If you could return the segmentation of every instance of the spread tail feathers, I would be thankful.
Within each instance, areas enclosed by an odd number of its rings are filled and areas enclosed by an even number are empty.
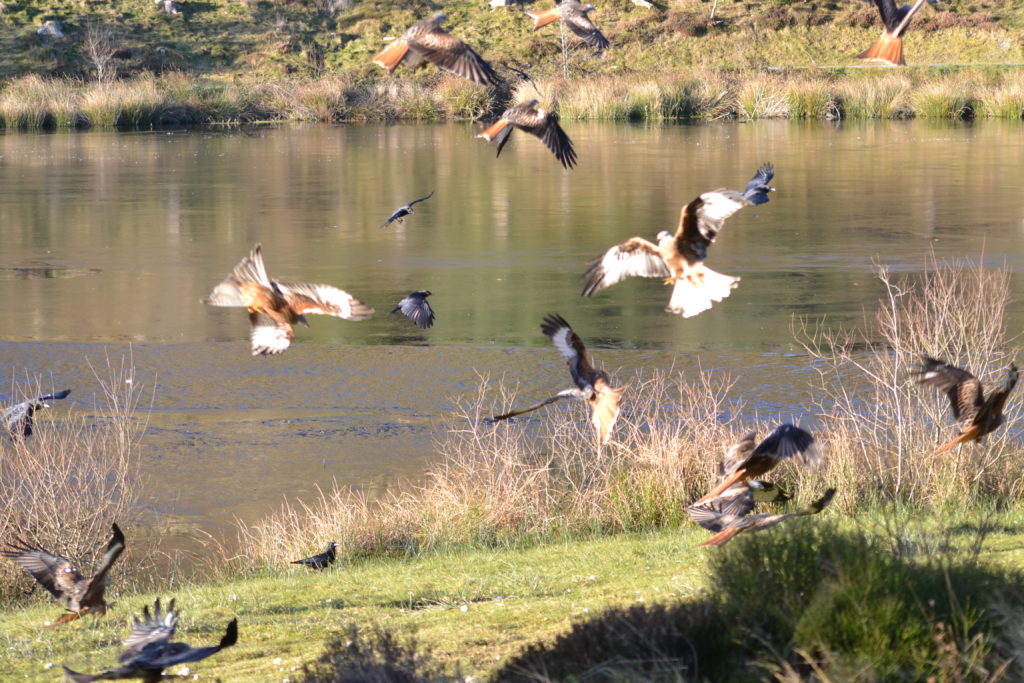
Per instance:
[[[730,295],[731,291],[737,286],[740,278],[722,274],[702,266],[676,281],[667,311],[678,314],[685,318],[694,316],[712,307],[713,302],[719,302]]]
[[[528,16],[534,19],[534,31],[560,18],[559,8],[557,6],[538,14],[527,12]]]
[[[374,63],[393,72],[402,61],[409,49],[407,42],[402,38],[398,38],[392,42],[373,58]]]
[[[499,119],[499,120],[481,132],[475,137],[481,137],[489,142],[496,138],[506,127],[510,125],[508,121],[504,119]]]
[[[895,66],[904,66],[906,63],[903,57],[902,42],[902,38],[890,34],[886,32],[869,48],[856,57],[867,60],[883,62]]]

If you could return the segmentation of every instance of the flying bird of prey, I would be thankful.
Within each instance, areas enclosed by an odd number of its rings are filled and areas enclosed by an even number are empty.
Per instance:
[[[325,569],[336,560],[336,548],[340,548],[342,544],[331,541],[324,552],[316,555],[291,562],[293,564],[300,564],[312,569],[320,570]]]
[[[77,568],[67,559],[30,545],[19,539],[0,551],[0,555],[12,560],[27,572],[55,598],[64,601],[68,612],[52,624],[54,626],[74,620],[85,614],[91,614],[98,617],[104,615],[108,606],[104,599],[108,571],[126,547],[124,535],[115,522],[112,526],[112,537],[94,575],[90,578],[83,577]]]
[[[745,206],[762,204],[768,201],[768,193],[775,190],[768,184],[775,173],[771,164],[765,164],[760,167],[743,192],[721,189],[704,193],[683,207],[675,234],[665,231],[659,232],[657,245],[641,237],[634,237],[613,247],[600,256],[590,261],[583,276],[584,284],[582,296],[588,297],[631,276],[666,278],[663,283],[675,285],[666,311],[688,318],[697,315],[728,296],[737,285],[739,278],[715,272],[704,265],[708,247],[714,242],[726,219]]]
[[[245,257],[202,303],[215,306],[246,307],[249,313],[251,326],[251,349],[253,355],[266,355],[283,353],[289,347],[293,334],[293,325],[298,322],[308,326],[305,314],[329,315],[353,321],[365,320],[373,315],[374,310],[346,292],[328,285],[299,283],[285,283],[268,277],[263,261],[261,244],[256,244],[249,256]]]
[[[920,368],[915,371],[919,383],[945,391],[949,397],[954,418],[958,424],[960,432],[956,437],[936,450],[935,455],[951,449],[958,444],[973,441],[981,442],[984,436],[994,431],[1004,423],[1003,408],[1019,377],[1018,369],[1015,364],[1011,364],[1001,386],[985,397],[981,382],[966,370],[924,355]]]
[[[607,443],[619,413],[619,405],[622,389],[612,388],[609,377],[605,372],[595,369],[588,359],[586,349],[582,341],[560,315],[549,315],[544,318],[541,328],[542,332],[551,339],[556,348],[567,361],[571,375],[576,387],[564,390],[536,405],[493,417],[490,421],[500,421],[538,409],[563,398],[574,398],[586,400],[591,410],[591,421],[594,426],[599,446]]]
[[[569,29],[578,37],[599,50],[609,47],[610,43],[589,18],[588,14],[595,9],[594,5],[581,3],[569,0],[556,0],[555,7],[538,14],[527,12],[530,17],[534,19],[534,31],[560,18]]]
[[[163,670],[176,665],[199,661],[237,643],[238,634],[237,617],[230,622],[218,645],[195,648],[183,642],[170,642],[179,620],[174,599],[170,601],[166,613],[162,610],[159,598],[156,598],[152,615],[147,605],[143,610],[143,620],[136,618],[130,634],[123,644],[127,649],[118,657],[119,667],[92,675],[79,673],[63,666],[67,679],[79,683],[101,680],[141,679],[146,683],[156,683],[164,679]]]
[[[536,107],[538,100],[534,99],[508,108],[496,122],[476,136],[487,141],[498,140],[496,156],[499,156],[513,129],[517,128],[537,137],[547,146],[566,169],[572,168],[576,163],[576,154],[571,141],[559,124],[557,114]]]
[[[432,292],[425,290],[420,290],[411,293],[402,299],[388,314],[389,315],[400,311],[414,322],[419,327],[425,329],[433,325],[435,318],[435,314],[428,302],[427,297],[431,296]]]
[[[448,18],[445,13],[436,13],[412,25],[400,38],[393,41],[371,60],[376,64],[393,72],[397,66],[403,62],[414,68],[429,62],[458,76],[483,85],[500,83],[500,78],[490,65],[466,44],[443,29],[440,24]]]
[[[770,471],[783,460],[793,458],[812,468],[819,466],[823,458],[812,435],[808,432],[790,424],[784,424],[775,428],[765,439],[755,446],[756,440],[756,432],[750,432],[730,448],[725,458],[723,477],[718,485],[694,503],[696,505],[717,497],[736,483],[750,481]]]
[[[747,530],[763,530],[795,517],[818,514],[829,505],[837,489],[829,488],[823,496],[801,511],[793,513],[778,514],[762,513],[754,515],[747,514],[753,507],[753,499],[749,498],[749,507],[740,506],[736,500],[726,500],[715,498],[702,504],[693,504],[686,509],[691,519],[704,528],[716,534],[699,545],[706,546],[719,546],[724,544],[737,534]],[[751,495],[748,489],[745,496]]]
[[[18,403],[4,410],[2,418],[5,429],[14,437],[27,437],[33,435],[35,411],[50,407],[47,401],[56,399],[58,400],[66,398],[70,393],[70,388],[62,391]]]
[[[858,55],[857,58],[884,63],[895,66],[902,66],[906,64],[903,56],[902,37],[915,13],[923,6],[925,0],[917,0],[913,6],[905,5],[897,8],[894,0],[874,0],[882,19],[885,29],[881,37],[866,50]],[[936,0],[927,0],[934,5]]]
[[[417,203],[422,202],[432,197],[434,190],[428,195],[412,201],[396,209],[391,215],[380,227],[384,228],[388,226],[393,222],[403,223],[405,216],[414,213],[413,205]]]

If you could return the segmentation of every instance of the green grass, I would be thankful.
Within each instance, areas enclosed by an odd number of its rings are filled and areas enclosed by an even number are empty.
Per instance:
[[[550,644],[574,625],[602,614],[609,608],[659,604],[672,613],[686,612],[684,601],[713,600],[703,607],[736,625],[736,613],[759,603],[754,625],[783,654],[817,651],[819,660],[839,671],[868,661],[880,673],[899,655],[925,666],[935,657],[933,625],[940,621],[955,630],[960,655],[972,632],[993,618],[978,594],[999,595],[1012,614],[1024,605],[1006,595],[1016,592],[1015,579],[1002,577],[1024,561],[1024,542],[1018,513],[945,519],[913,513],[895,517],[876,512],[834,532],[835,510],[823,517],[740,538],[721,550],[695,547],[707,534],[687,524],[683,529],[551,543],[523,549],[457,551],[402,559],[370,559],[316,573],[296,567],[212,584],[185,584],[161,595],[176,598],[183,615],[177,636],[193,644],[215,643],[232,617],[240,619],[240,644],[190,668],[205,678],[236,681],[296,679],[297,669],[318,657],[327,639],[346,636],[353,622],[364,632],[376,625],[404,638],[410,633],[443,666],[477,678],[490,675],[532,643]],[[0,653],[10,680],[48,678],[47,663],[93,672],[113,664],[132,615],[151,602],[154,594],[118,594],[116,576],[111,593],[118,603],[103,620],[84,619],[51,631],[40,626],[61,613],[58,604],[40,599],[0,614]],[[973,529],[984,523],[993,527],[976,566],[969,548],[978,537]],[[959,595],[960,622],[942,618],[950,597]],[[884,550],[901,524],[902,552],[889,556]],[[758,647],[745,647],[746,656],[768,665]],[[861,660],[848,656],[850,643],[856,644]],[[949,576],[955,591],[945,591],[944,576]],[[963,577],[975,587],[964,594]],[[979,645],[974,660],[989,652]],[[907,589],[922,591],[916,601]]]

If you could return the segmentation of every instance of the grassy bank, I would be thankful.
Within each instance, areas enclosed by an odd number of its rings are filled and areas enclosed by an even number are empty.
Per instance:
[[[815,667],[841,681],[852,670],[888,676],[896,667],[915,680],[959,672],[970,680],[992,680],[1019,637],[1002,619],[1016,620],[1024,607],[1014,569],[1024,557],[1017,514],[916,518],[875,511],[851,523],[834,524],[837,514],[738,540],[720,550],[696,548],[706,534],[693,528],[547,544],[521,550],[483,550],[424,555],[403,559],[365,559],[318,573],[295,567],[222,582],[177,585],[160,592],[175,597],[184,614],[177,635],[194,645],[216,642],[230,618],[239,617],[239,645],[189,668],[204,680],[341,680],[303,675],[302,668],[319,657],[327,642],[340,637],[336,659],[351,672],[359,668],[378,674],[358,680],[399,680],[394,672],[381,676],[383,649],[400,662],[395,644],[383,648],[374,631],[384,629],[403,647],[414,636],[415,661],[423,677],[400,680],[445,680],[454,675],[503,680],[543,680],[542,670],[558,681],[571,672],[596,680],[619,680],[630,671],[641,680],[673,680],[684,669],[713,680],[761,680],[790,671],[790,681]],[[122,591],[114,581],[115,608],[106,617],[47,631],[40,626],[60,613],[55,602],[39,600],[22,609],[0,613],[0,650],[10,679],[56,680],[61,662],[79,670],[96,671],[112,664],[133,615],[155,595]]]

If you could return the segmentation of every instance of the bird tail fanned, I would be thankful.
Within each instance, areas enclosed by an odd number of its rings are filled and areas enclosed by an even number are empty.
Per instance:
[[[723,545],[739,533],[742,529],[738,527],[728,527],[700,544],[700,546],[719,546]]]
[[[906,63],[903,57],[902,42],[902,38],[886,32],[870,47],[866,50],[858,55],[857,58],[872,61],[876,61],[888,64],[894,66],[904,66]]]
[[[540,13],[526,12],[534,21],[534,31],[546,25],[555,21],[560,18],[559,6],[555,7]]]
[[[746,474],[746,470],[741,468],[733,472],[729,475],[718,485],[709,492],[697,500],[690,504],[691,506],[700,504],[715,498],[739,481],[743,479]]]
[[[504,129],[510,125],[508,121],[504,119],[499,119],[499,120],[481,132],[476,137],[484,139],[489,142],[495,139]]]
[[[374,63],[393,72],[402,61],[409,49],[408,45],[404,38],[398,38],[392,42],[373,58]]]
[[[719,302],[730,295],[731,291],[737,286],[740,278],[726,275],[716,272],[701,265],[676,282],[673,291],[667,310],[672,313],[681,315],[685,318],[692,317],[711,308],[714,302]]]

